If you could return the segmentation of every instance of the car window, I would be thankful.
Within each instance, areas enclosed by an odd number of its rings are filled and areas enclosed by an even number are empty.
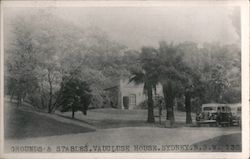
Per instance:
[[[221,108],[219,106],[218,108],[218,112],[221,112]]]
[[[205,111],[209,111],[214,109],[211,107],[204,107],[203,111],[204,110]]]
[[[222,112],[225,112],[225,107],[222,107]]]

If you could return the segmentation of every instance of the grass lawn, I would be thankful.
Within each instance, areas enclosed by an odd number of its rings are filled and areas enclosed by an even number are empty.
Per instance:
[[[5,103],[5,113],[4,117],[5,117],[4,135],[6,139],[17,139],[35,137],[36,137],[59,135],[77,133],[89,132],[94,130],[87,128],[81,127],[76,125],[60,122],[50,118],[34,113],[15,108],[15,106],[9,103]]]
[[[67,112],[63,113],[57,112],[53,115],[41,113],[33,112],[31,107],[25,106],[18,108],[6,101],[5,106],[5,131],[6,145],[5,149],[9,152],[11,145],[29,145],[35,143],[39,145],[82,145],[87,143],[90,145],[131,145],[140,144],[144,145],[151,144],[157,145],[184,144],[189,144],[194,147],[198,146],[198,149],[190,149],[190,152],[221,152],[225,151],[232,152],[237,152],[241,151],[241,130],[237,127],[191,127],[185,125],[185,112],[175,112],[177,127],[171,128],[165,128],[163,123],[160,125],[157,118],[155,123],[151,124],[146,122],[147,114],[147,110],[133,110],[107,109],[97,109],[89,110],[87,116],[83,115],[82,112],[76,112],[75,115],[76,119],[72,120],[71,118],[71,112]],[[163,117],[162,122],[166,121]]]
[[[126,127],[157,127],[164,127],[165,117],[166,119],[166,113],[164,109],[163,113],[163,117],[162,115],[161,120],[162,122],[160,126],[159,122],[159,118],[155,118],[155,123],[147,123],[147,109],[125,110],[109,108],[105,108],[103,109],[94,109],[88,110],[87,115],[83,115],[80,111],[75,113],[75,120],[79,120],[80,121],[85,122],[98,128],[99,129],[115,128]],[[186,126],[185,124],[186,116],[185,112],[181,112],[177,111],[175,113],[176,127],[182,126],[180,127]],[[69,118],[71,117],[71,112],[66,112],[62,113],[60,112],[56,112],[58,115],[63,116]],[[158,115],[158,109],[155,109],[154,112],[155,115]],[[192,113],[193,119],[194,120],[196,116]]]

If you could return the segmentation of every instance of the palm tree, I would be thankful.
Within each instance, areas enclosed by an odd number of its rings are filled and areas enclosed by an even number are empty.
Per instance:
[[[145,71],[137,71],[139,72],[134,71],[133,73],[132,71],[132,76],[129,81],[129,82],[133,82],[137,85],[142,84],[144,84],[144,93],[147,94],[147,99],[148,97],[147,103],[148,107],[148,115],[147,122],[152,123],[155,121],[154,118],[154,113],[153,104],[154,106],[153,99],[153,89],[157,87],[156,86],[152,81],[150,81]]]
[[[185,90],[184,89],[185,93],[184,91],[185,100],[186,118],[186,124],[192,124],[192,118],[191,114],[192,110],[191,105],[191,100],[192,98],[201,99],[203,98],[203,92],[205,91],[204,86],[204,84],[202,80],[201,79],[201,72],[197,69],[192,68],[187,66],[186,71],[187,76],[187,80],[184,84]]]
[[[160,46],[157,58],[158,63],[159,67],[159,76],[160,82],[163,86],[163,93],[165,101],[167,114],[167,120],[170,120],[170,125],[172,126],[173,125],[175,121],[174,114],[174,108],[173,110],[174,102],[175,98],[180,95],[184,88],[183,89],[183,85],[187,80],[187,76],[185,72],[186,67],[182,59],[182,54],[183,53],[178,50],[178,46],[171,44],[167,44],[167,43],[163,41],[164,42],[160,42]]]
[[[129,81],[129,82],[133,82],[138,85],[139,84],[144,84],[144,93],[147,94],[147,98],[148,98],[147,102],[148,108],[148,117],[147,122],[152,123],[155,121],[154,118],[154,110],[153,95],[153,91],[156,91],[156,86],[158,82],[157,66],[156,60],[154,60],[156,56],[155,56],[157,52],[154,48],[150,47],[143,47],[140,55],[140,59],[139,61],[141,68],[140,68],[136,70],[132,70],[131,73],[132,75]]]

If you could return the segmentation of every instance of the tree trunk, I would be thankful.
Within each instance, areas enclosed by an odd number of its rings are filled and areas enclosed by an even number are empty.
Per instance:
[[[82,112],[84,115],[87,115],[87,108],[85,103],[83,103]]]
[[[172,127],[175,121],[174,114],[174,107],[173,109],[174,105],[174,98],[173,98],[170,96],[167,100],[166,105],[167,115],[166,119],[169,120],[170,120],[170,124]]]
[[[17,99],[17,108],[21,106],[22,104],[22,99],[20,94],[18,94]]]
[[[74,120],[74,113],[75,113],[73,109],[72,111],[72,117]]]
[[[148,86],[147,92],[148,98],[148,104],[147,102],[148,106],[148,117],[147,122],[152,123],[154,123],[155,122],[154,117],[154,109],[153,104],[154,106],[153,101],[153,97],[152,86]]]
[[[52,97],[53,93],[52,88],[52,83],[50,71],[48,70],[49,71],[48,74],[49,88],[50,89],[49,92],[49,98],[48,109],[48,113],[51,113],[53,111],[51,110],[52,104]]]
[[[45,104],[43,95],[40,95],[41,105],[43,110],[45,108]]]
[[[186,116],[186,124],[192,124],[191,109],[191,96],[189,91],[188,91],[186,92],[185,93],[185,102]]]
[[[52,113],[54,113],[59,105],[59,101],[61,97],[61,94],[60,93],[56,95],[56,97],[55,101],[52,106],[51,109]]]
[[[13,102],[14,93],[15,91],[14,90],[12,91],[11,92],[10,102]]]
[[[17,101],[16,106],[18,108],[20,105],[20,95],[18,93],[17,97]]]
[[[173,93],[171,84],[166,84],[168,85],[164,85],[163,88],[164,97],[166,110],[167,111],[166,114],[166,120],[170,120],[170,126],[173,126],[175,121],[174,114],[174,95]]]
[[[72,117],[74,120],[75,110],[73,104],[72,107]]]
[[[22,97],[21,98],[22,102],[24,102],[26,97],[26,93],[23,93]]]

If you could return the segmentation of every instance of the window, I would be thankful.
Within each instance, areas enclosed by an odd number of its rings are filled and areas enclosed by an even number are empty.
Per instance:
[[[203,110],[206,111],[214,111],[212,110],[216,111],[216,107],[204,107]]]
[[[222,110],[220,111],[225,112],[225,107],[222,107]]]
[[[134,94],[130,94],[129,97],[129,105],[136,105],[136,95]]]
[[[219,106],[218,108],[218,112],[221,112],[221,108]]]
[[[211,107],[204,107],[204,111],[210,111],[214,109]]]

